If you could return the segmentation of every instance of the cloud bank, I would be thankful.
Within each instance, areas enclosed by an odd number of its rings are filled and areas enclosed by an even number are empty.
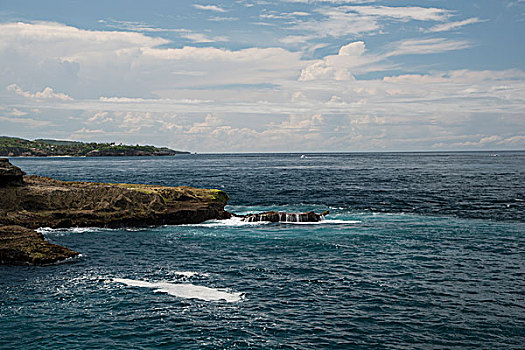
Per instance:
[[[369,50],[364,40],[347,41],[318,59],[306,58],[302,52],[274,46],[231,49],[203,46],[170,47],[170,40],[135,32],[121,31],[85,30],[58,23],[19,23],[0,23],[0,62],[3,70],[0,79],[4,132],[22,136],[20,125],[29,133],[37,129],[45,136],[86,140],[154,143],[193,151],[342,151],[491,148],[519,148],[524,146],[525,85],[525,74],[518,69],[473,71],[466,69],[409,73],[398,58],[409,55],[423,56],[467,49],[472,45],[469,41],[434,36],[397,40],[378,50]],[[413,9],[402,13],[392,8],[365,6],[355,9],[351,7],[322,12],[336,21],[332,23],[306,21],[294,25],[308,30],[318,23],[317,34],[330,35],[359,31],[341,25],[356,16],[372,25],[365,30],[375,30],[377,16],[386,16],[399,20],[444,21],[450,16],[447,11]],[[449,28],[433,28],[436,33],[468,24],[449,23]]]

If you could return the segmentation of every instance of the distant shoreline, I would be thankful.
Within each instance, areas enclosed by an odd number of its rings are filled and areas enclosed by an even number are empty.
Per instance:
[[[191,154],[191,152],[173,150],[166,147],[159,147],[147,145],[131,145],[117,144],[113,142],[109,143],[88,143],[76,141],[71,141],[47,139],[42,139],[28,140],[16,137],[0,136],[0,156],[5,157],[33,157],[37,158],[58,157],[90,157],[113,156],[171,156],[179,154]]]
[[[0,158],[27,158],[36,159],[59,158],[91,158],[114,157],[151,157],[155,158],[160,157],[168,157],[178,155],[191,155],[194,153],[189,152],[185,153],[179,153],[172,155],[115,155],[110,155],[92,156],[88,156],[66,155],[57,155],[35,156],[12,156],[4,155],[0,154]]]

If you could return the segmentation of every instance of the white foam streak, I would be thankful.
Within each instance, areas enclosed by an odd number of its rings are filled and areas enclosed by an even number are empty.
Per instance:
[[[272,222],[268,221],[255,221],[253,222],[243,221],[242,218],[236,217],[231,217],[233,218],[222,220],[211,220],[198,224],[193,224],[185,225],[183,226],[202,227],[235,227],[252,226],[256,226],[272,224]],[[324,219],[316,222],[281,221],[277,223],[283,224],[304,225],[317,225],[340,224],[357,224],[362,222],[361,221],[353,220]]]
[[[204,222],[200,224],[195,224],[187,225],[185,226],[200,227],[227,227],[250,226],[255,226],[268,224],[271,222],[250,222],[244,221],[239,217],[231,217],[233,218],[222,220],[209,220]]]
[[[337,224],[356,224],[361,223],[361,221],[351,220],[339,220],[335,219],[333,220],[323,220],[316,222],[281,222],[282,224],[303,225],[318,225]]]
[[[189,278],[199,275],[205,277],[210,275],[206,273],[202,273],[190,271],[175,271],[175,274],[181,276],[183,276]]]
[[[135,287],[149,288],[154,289],[155,292],[162,292],[177,297],[191,299],[197,299],[216,302],[217,301],[236,302],[242,299],[242,293],[232,293],[224,290],[195,285],[187,283],[179,283],[157,282],[153,283],[139,280],[125,279],[116,278],[112,280],[118,283],[122,283],[128,286]]]

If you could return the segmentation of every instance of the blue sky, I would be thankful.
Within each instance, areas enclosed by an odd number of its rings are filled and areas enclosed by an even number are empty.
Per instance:
[[[214,2],[196,1],[10,1],[0,0],[0,134],[32,138],[50,138],[152,144],[200,152],[271,152],[525,149],[525,0],[446,1],[432,0],[423,1],[323,0],[254,1],[248,0]]]

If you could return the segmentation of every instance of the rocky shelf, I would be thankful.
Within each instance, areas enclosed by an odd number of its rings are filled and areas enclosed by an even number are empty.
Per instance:
[[[188,187],[175,187],[135,184],[118,184],[62,181],[34,175],[26,176],[24,172],[4,158],[0,158],[0,264],[28,264],[41,265],[54,263],[79,254],[67,248],[47,242],[43,235],[34,230],[41,227],[59,228],[76,227],[131,227],[157,225],[195,224],[214,219],[226,219],[234,215],[224,210],[229,198],[225,192],[215,189],[200,189]],[[317,222],[323,220],[328,211],[318,214],[312,212],[300,213],[266,212],[236,216],[247,222],[265,221],[274,222]]]
[[[32,230],[41,227],[61,228],[68,227],[120,227],[133,226],[189,224],[199,223],[211,219],[225,219],[232,215],[223,209],[229,199],[226,193],[220,190],[133,184],[116,184],[62,181],[33,175],[25,176],[23,171],[9,163],[8,159],[0,159],[0,263],[7,264],[45,264],[65,259],[77,254],[69,249],[51,244],[45,241],[43,236]]]
[[[45,240],[42,234],[33,230],[19,226],[0,226],[0,264],[29,265],[43,265],[55,263],[66,259],[75,257],[79,254],[71,249],[50,243]]]

